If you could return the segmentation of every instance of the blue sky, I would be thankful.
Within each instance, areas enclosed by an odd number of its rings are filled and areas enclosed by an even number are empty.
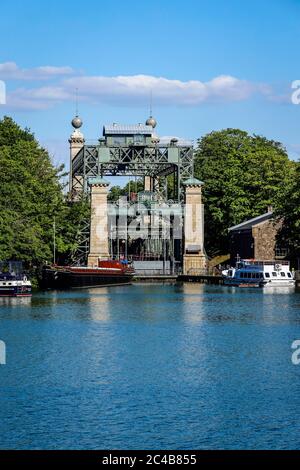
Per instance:
[[[283,142],[292,158],[297,158],[300,151],[300,107],[291,103],[291,82],[300,78],[299,64],[300,0],[271,0],[244,2],[236,0],[165,0],[139,1],[53,0],[49,2],[15,0],[1,2],[0,55],[0,77],[7,85],[7,105],[0,105],[0,116],[7,114],[13,116],[16,121],[31,128],[42,143],[49,148],[56,162],[68,162],[68,138],[71,132],[70,121],[75,113],[75,88],[79,89],[79,112],[84,122],[82,130],[87,140],[99,138],[103,123],[142,123],[148,116],[151,89],[153,94],[153,112],[158,122],[157,133],[161,136],[174,136],[196,139],[207,132],[228,127],[237,127]]]

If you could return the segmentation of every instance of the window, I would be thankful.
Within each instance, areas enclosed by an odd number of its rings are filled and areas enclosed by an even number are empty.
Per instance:
[[[124,145],[125,143],[125,136],[114,136],[113,139],[113,144],[116,145]]]
[[[281,247],[283,246],[276,245],[275,250],[275,256],[279,258],[283,258],[287,256],[288,254],[288,249],[285,247]]]
[[[285,277],[285,272],[281,271],[280,273],[281,277]]]
[[[134,136],[134,143],[143,144],[145,143],[145,136],[141,134],[137,134],[135,135]]]
[[[292,278],[292,276],[290,272],[287,273],[288,278]]]
[[[272,272],[272,276],[275,277],[277,277],[277,272]]]
[[[270,273],[266,272],[265,275],[266,278],[270,278]]]

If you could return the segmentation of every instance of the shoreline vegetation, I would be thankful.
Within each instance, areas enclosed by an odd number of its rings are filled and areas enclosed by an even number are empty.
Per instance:
[[[24,264],[24,268],[32,275],[33,283],[37,287],[37,275],[42,265],[53,261],[53,221],[56,220],[56,240],[57,260],[61,263],[70,258],[76,246],[76,241],[81,225],[89,214],[89,202],[83,199],[71,204],[65,191],[64,177],[66,176],[63,165],[55,167],[52,162],[48,152],[39,144],[34,135],[28,128],[23,129],[19,126],[9,117],[5,117],[0,122],[0,260],[21,260]]]
[[[263,213],[270,204],[274,207],[276,216],[284,221],[278,237],[288,246],[292,260],[300,256],[300,163],[289,159],[287,152],[281,143],[237,129],[227,129],[219,131],[214,131],[199,139],[195,153],[195,177],[204,181],[205,227],[205,240],[206,250],[209,257],[228,252],[228,228]],[[77,240],[83,224],[90,217],[90,207],[87,198],[71,203],[67,193],[64,181],[66,173],[63,165],[57,167],[53,165],[49,153],[42,147],[28,128],[23,129],[9,117],[4,117],[0,122],[0,260],[20,260],[33,277],[33,285],[37,287],[37,275],[42,265],[53,261],[53,221],[56,221],[56,243],[57,263],[64,264],[70,260],[77,246]],[[130,191],[127,185],[124,189],[114,185],[110,191],[110,201],[114,200]],[[142,190],[142,183],[138,180],[135,185],[138,190]]]

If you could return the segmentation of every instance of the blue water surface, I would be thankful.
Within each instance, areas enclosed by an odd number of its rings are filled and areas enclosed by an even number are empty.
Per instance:
[[[291,343],[300,337],[300,293],[289,290],[238,289],[197,284],[171,285],[137,284],[130,286],[103,288],[80,291],[36,293],[32,299],[0,299],[0,339],[6,342],[8,364],[0,366],[0,449],[283,449],[300,449],[300,366],[293,365]]]

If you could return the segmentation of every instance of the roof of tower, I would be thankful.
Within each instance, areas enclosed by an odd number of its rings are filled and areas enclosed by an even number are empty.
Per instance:
[[[103,129],[103,135],[135,135],[137,134],[152,135],[153,131],[153,130],[152,126],[140,124],[136,125],[125,125],[113,124],[111,125],[105,125]]]

